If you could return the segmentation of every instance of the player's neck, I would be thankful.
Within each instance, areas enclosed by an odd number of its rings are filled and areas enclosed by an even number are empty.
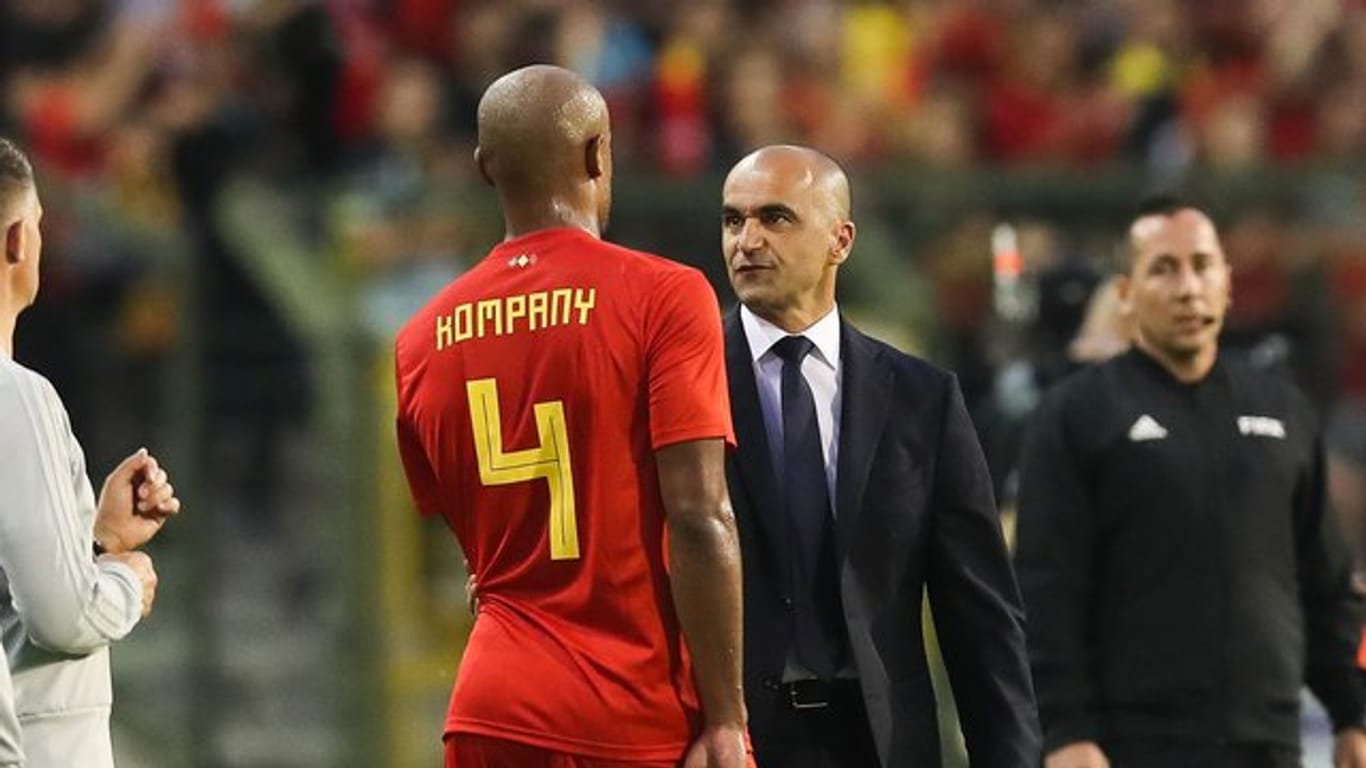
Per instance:
[[[22,307],[14,307],[14,293],[11,285],[0,284],[0,357],[13,359],[13,339],[18,314],[22,311]]]
[[[1139,334],[1136,340],[1136,345],[1166,370],[1173,378],[1184,384],[1192,384],[1202,381],[1214,367],[1218,351],[1216,345],[1209,345],[1189,355],[1175,354],[1162,350]]]
[[[560,228],[574,228],[581,229],[596,237],[600,236],[600,223],[596,214],[590,207],[575,204],[559,195],[535,200],[504,200],[505,236],[508,240],[542,230]]]

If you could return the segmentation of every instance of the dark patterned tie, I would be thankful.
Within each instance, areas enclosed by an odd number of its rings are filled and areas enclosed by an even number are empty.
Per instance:
[[[790,561],[790,593],[793,601],[794,639],[798,661],[821,678],[831,678],[842,662],[847,642],[840,604],[835,554],[835,541],[826,474],[814,398],[800,367],[815,345],[803,336],[789,336],[774,344],[775,353],[782,359],[781,392],[783,431],[783,496],[789,524]]]

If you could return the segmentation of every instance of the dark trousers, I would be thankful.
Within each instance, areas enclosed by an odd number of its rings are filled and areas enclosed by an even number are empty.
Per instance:
[[[811,681],[801,683],[764,685],[761,696],[772,697],[763,722],[751,721],[751,733],[758,768],[880,768],[860,688],[856,680],[838,680],[833,682]]]
[[[1299,750],[1280,746],[1261,744],[1226,744],[1165,739],[1120,738],[1107,740],[1102,746],[1113,768],[1302,768]]]

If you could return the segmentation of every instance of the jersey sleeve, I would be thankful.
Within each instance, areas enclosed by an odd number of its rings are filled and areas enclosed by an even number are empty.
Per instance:
[[[140,619],[142,610],[142,587],[135,573],[123,563],[94,561],[92,527],[83,521],[94,518],[94,500],[86,480],[79,485],[72,475],[74,442],[58,399],[44,380],[33,382],[13,376],[0,383],[0,444],[7,446],[6,459],[0,463],[0,488],[4,488],[7,502],[0,514],[0,561],[8,578],[13,604],[33,642],[52,651],[77,654],[88,653],[124,637]]]
[[[655,450],[680,442],[703,439],[724,439],[728,446],[734,447],[725,370],[724,344],[718,303],[714,292],[700,272],[686,268],[668,276],[656,285],[647,310],[646,356],[651,443]]]
[[[419,513],[425,517],[441,513],[439,485],[425,448],[409,416],[409,387],[405,386],[405,373],[401,350],[396,348],[395,364],[397,395],[396,434],[400,457],[409,488]]]

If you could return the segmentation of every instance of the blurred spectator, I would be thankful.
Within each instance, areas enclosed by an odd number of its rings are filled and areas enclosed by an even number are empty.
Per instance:
[[[1075,336],[1068,344],[1067,353],[1069,358],[1079,363],[1094,363],[1109,359],[1127,350],[1132,340],[1132,329],[1130,320],[1123,314],[1116,284],[1117,277],[1111,276],[1096,287],[1087,302],[1084,316]]]
[[[781,142],[791,136],[786,114],[788,107],[783,90],[783,65],[778,51],[772,46],[762,43],[758,45],[739,49],[729,61],[723,75],[724,87],[721,111],[723,118],[722,130],[729,140],[729,147],[736,156],[756,147]]]
[[[1320,374],[1331,369],[1331,318],[1327,316],[1328,290],[1324,276],[1316,261],[1309,258],[1309,244],[1293,237],[1285,215],[1269,209],[1250,208],[1237,215],[1226,229],[1225,248],[1232,272],[1234,302],[1227,315],[1223,343],[1230,352],[1247,355],[1252,363],[1262,369],[1278,369],[1291,376],[1321,409],[1326,407],[1334,391],[1330,378]]]
[[[1029,16],[1012,29],[1007,54],[997,78],[986,88],[984,111],[985,150],[988,158],[1005,164],[1056,161],[1066,158],[1068,120],[1066,98],[1076,84],[1076,32],[1060,12]]]
[[[946,85],[925,94],[918,104],[914,119],[902,120],[903,134],[900,138],[900,146],[907,160],[933,169],[949,171],[963,171],[973,168],[978,158],[973,138],[977,131],[969,98],[960,90]]]
[[[708,167],[716,144],[716,137],[709,118],[708,79],[716,66],[715,43],[723,34],[728,20],[728,9],[724,3],[712,0],[708,2],[692,2],[678,5],[672,27],[661,45],[653,87],[654,107],[657,130],[653,152],[658,158],[659,169],[667,175],[694,175]]]
[[[344,184],[334,216],[342,258],[351,268],[360,291],[362,325],[378,339],[388,340],[439,288],[458,274],[458,254],[454,251],[466,242],[456,210],[447,210],[451,188],[469,177],[462,171],[468,158],[464,147],[447,142],[441,134],[445,108],[440,78],[430,65],[417,59],[391,61],[380,91],[375,141]]]

